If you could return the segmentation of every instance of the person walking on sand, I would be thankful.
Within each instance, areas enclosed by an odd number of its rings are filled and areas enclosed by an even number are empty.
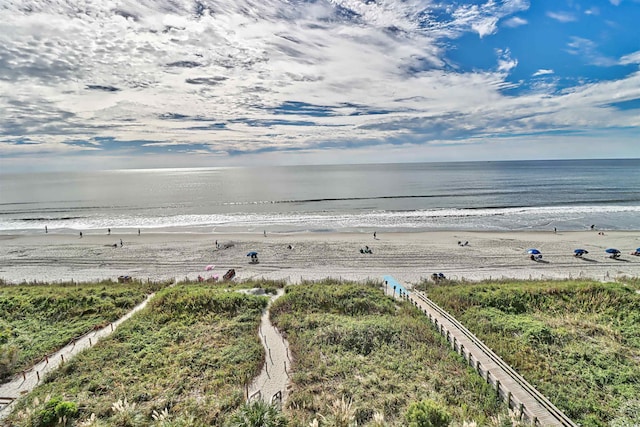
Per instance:
[[[49,233],[48,232],[48,229],[46,225],[45,226],[45,234]]]
[[[138,229],[138,235],[140,235],[140,229]]]
[[[80,238],[84,237],[83,236],[83,234],[81,230],[79,234]]]
[[[123,242],[121,238],[120,240],[120,247],[124,246],[123,245]]]
[[[266,235],[267,237],[266,230],[263,231],[264,237],[266,237]]]
[[[108,229],[108,235],[112,234],[111,233],[111,229],[109,227]]]
[[[377,234],[374,230],[373,237],[375,240],[377,238]]]

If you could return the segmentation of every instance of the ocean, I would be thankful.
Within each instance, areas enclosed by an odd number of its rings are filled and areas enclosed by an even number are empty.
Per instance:
[[[598,160],[515,161],[264,167],[127,170],[14,174],[0,174],[0,234],[43,234],[45,225],[50,233],[85,232],[133,232],[137,231],[172,232],[343,232],[458,230],[584,230],[594,224],[598,229],[621,230],[640,230],[640,159]]]

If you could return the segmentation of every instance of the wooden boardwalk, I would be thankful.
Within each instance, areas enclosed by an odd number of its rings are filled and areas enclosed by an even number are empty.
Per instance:
[[[386,292],[393,296],[408,300],[425,313],[438,331],[443,336],[456,352],[460,354],[467,363],[496,390],[497,394],[522,418],[538,426],[567,426],[576,427],[578,426],[531,385],[520,375],[452,316],[421,293],[416,291],[409,292],[390,276],[384,276]]]
[[[12,407],[19,398],[28,394],[38,385],[47,374],[57,369],[67,361],[82,351],[93,346],[101,339],[109,335],[122,323],[128,319],[135,313],[144,308],[146,305],[155,294],[152,293],[144,300],[119,319],[100,329],[95,330],[75,339],[63,348],[45,357],[29,369],[12,377],[9,381],[0,385],[0,423],[10,414]]]

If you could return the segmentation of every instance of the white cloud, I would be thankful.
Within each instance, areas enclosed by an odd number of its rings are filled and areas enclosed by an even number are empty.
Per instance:
[[[539,69],[535,73],[534,72],[532,76],[537,77],[535,76],[549,75],[554,73],[554,71],[550,69]]]
[[[620,64],[623,65],[636,64],[640,64],[640,51],[636,51],[636,52],[626,55],[620,58]]]
[[[510,28],[515,28],[524,25],[528,24],[528,21],[520,17],[513,17],[506,20],[503,25]]]
[[[589,64],[604,67],[610,67],[618,64],[618,61],[613,58],[605,56],[598,51],[598,45],[591,40],[579,37],[571,37],[571,41],[569,42],[567,51],[571,54],[581,56]]]
[[[58,0],[46,2],[27,0],[6,6],[0,30],[0,155],[94,152],[104,143],[116,147],[124,141],[145,141],[127,144],[127,149],[156,147],[179,148],[191,154],[217,156],[256,149],[316,153],[332,147],[375,146],[391,141],[403,140],[409,146],[427,141],[475,140],[471,135],[530,132],[555,127],[588,127],[592,123],[634,126],[632,114],[609,113],[604,100],[637,98],[640,85],[636,75],[620,81],[618,86],[591,85],[558,96],[547,79],[538,79],[536,90],[523,96],[504,96],[503,90],[517,85],[506,79],[519,63],[507,48],[497,51],[497,64],[490,70],[448,71],[445,49],[451,40],[470,32],[486,38],[498,31],[497,23],[505,19],[504,26],[527,24],[524,19],[511,16],[528,10],[529,2],[517,0],[451,7],[437,20],[428,0],[368,3],[356,0],[301,2],[270,0],[202,1],[206,8],[196,11],[194,3],[184,0],[110,0],[86,3]],[[592,41],[577,38],[572,40],[569,51],[603,61]],[[621,57],[617,63],[639,63],[640,52]],[[551,75],[553,70],[539,69],[533,76]]]
[[[497,69],[499,72],[508,73],[517,66],[518,62],[517,60],[511,58],[511,53],[509,49],[503,50],[497,50],[498,58],[498,67]]]
[[[576,16],[572,13],[570,12],[561,12],[563,11],[558,12],[548,11],[547,16],[562,23],[573,22],[577,20]]]

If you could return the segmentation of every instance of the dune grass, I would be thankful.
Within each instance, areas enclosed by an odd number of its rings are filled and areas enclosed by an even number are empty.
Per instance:
[[[541,281],[468,284],[450,282],[445,285],[423,284],[429,297],[456,317],[526,378],[571,418],[583,426],[632,425],[640,421],[640,312],[640,283],[638,279],[627,279],[618,283],[605,283],[586,281]]]
[[[106,281],[97,283],[28,284],[14,285],[0,284],[0,381],[10,375],[27,368],[50,353],[54,352],[68,343],[74,338],[116,320],[142,301],[146,295],[168,284],[162,283],[132,282],[124,284]]]
[[[292,392],[286,410],[293,426],[308,426],[315,419],[322,425],[381,425],[390,426],[403,425],[403,415],[412,403],[428,399],[438,403],[452,416],[453,425],[460,425],[466,420],[472,420],[481,425],[496,425],[500,416],[504,419],[506,407],[497,400],[496,395],[478,375],[466,366],[460,357],[450,351],[424,315],[411,305],[385,296],[379,284],[352,284],[327,281],[288,287],[285,295],[275,301],[271,309],[272,320],[288,339],[293,356]]]
[[[19,404],[9,420],[19,426],[33,425],[38,411],[32,410],[43,404],[47,396],[55,396],[78,406],[77,421],[87,425],[118,426],[174,425],[197,426],[222,425],[232,412],[244,402],[244,386],[260,371],[264,358],[264,351],[257,334],[260,318],[268,299],[201,284],[181,284],[159,291],[146,307],[120,326],[111,336],[102,340],[90,350],[81,353],[49,377]]]

